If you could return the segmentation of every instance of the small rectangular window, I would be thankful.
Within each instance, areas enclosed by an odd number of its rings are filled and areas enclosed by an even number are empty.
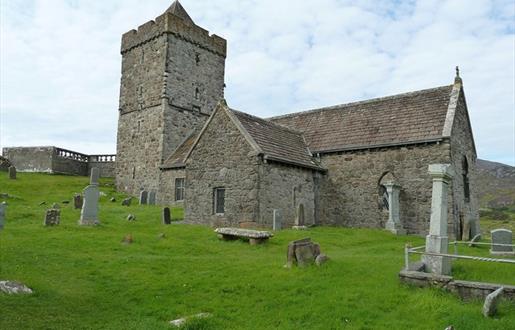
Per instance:
[[[183,178],[176,178],[175,181],[175,201],[180,201],[184,200],[184,192],[185,186],[184,188],[185,179]]]
[[[215,188],[214,191],[214,213],[217,214],[224,214],[225,210],[225,188]]]

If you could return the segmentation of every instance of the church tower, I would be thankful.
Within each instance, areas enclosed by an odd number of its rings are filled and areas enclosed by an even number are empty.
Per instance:
[[[169,155],[194,131],[200,129],[219,100],[223,98],[226,49],[226,40],[215,35],[209,35],[208,31],[196,25],[179,2],[175,1],[162,15],[123,35],[121,48],[122,64],[117,142],[116,177],[117,189],[136,196],[140,190],[158,190],[159,168]]]

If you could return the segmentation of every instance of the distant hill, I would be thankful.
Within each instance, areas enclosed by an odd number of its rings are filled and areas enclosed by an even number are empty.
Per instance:
[[[500,163],[477,159],[476,167],[478,174],[478,188],[480,203],[480,207],[485,208],[499,208],[515,206],[515,167]]]

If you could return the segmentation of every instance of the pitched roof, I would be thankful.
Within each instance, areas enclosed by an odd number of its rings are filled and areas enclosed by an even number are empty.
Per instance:
[[[364,101],[340,105],[269,118],[272,122],[295,129],[303,133],[310,150],[314,153],[319,152],[352,149],[385,145],[391,145],[403,143],[429,141],[443,138],[443,130],[453,85],[434,88]]]
[[[171,13],[177,16],[182,18],[183,20],[192,25],[194,25],[193,21],[182,5],[180,3],[178,0],[175,0],[172,4],[165,12],[166,13]]]
[[[229,110],[258,147],[266,159],[272,160],[305,167],[322,170],[323,168],[314,161],[301,133],[280,125],[274,123],[264,119],[231,109]]]
[[[161,167],[163,169],[180,168],[185,166],[186,157],[189,151],[193,145],[198,135],[198,132],[192,132],[179,146],[163,163]]]

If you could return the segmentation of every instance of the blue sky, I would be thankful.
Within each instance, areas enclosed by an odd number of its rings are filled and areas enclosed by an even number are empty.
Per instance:
[[[515,165],[515,2],[511,0],[372,1],[310,0],[211,1],[181,0],[183,5],[197,24],[229,40],[226,67],[226,98],[231,107],[263,117],[349,102],[449,84],[453,82],[455,65],[460,65],[479,158]],[[119,52],[121,34],[159,15],[171,4],[172,0],[0,0],[0,146],[54,145],[86,153],[114,153],[116,149],[116,135],[121,58]]]

